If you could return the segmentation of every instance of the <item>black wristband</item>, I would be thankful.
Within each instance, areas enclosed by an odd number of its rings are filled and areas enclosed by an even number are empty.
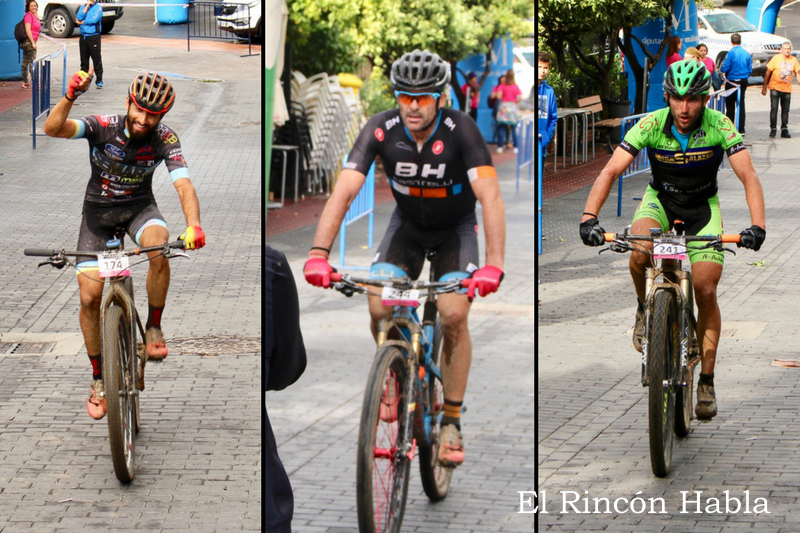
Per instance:
[[[587,212],[584,212],[583,215],[588,215],[594,218],[598,218],[596,214],[591,213]]]
[[[65,92],[64,96],[68,101],[73,102],[77,99],[75,98],[70,99]]]
[[[312,246],[310,250],[321,250],[327,252],[325,253],[330,253],[330,249],[322,247],[316,246]]]

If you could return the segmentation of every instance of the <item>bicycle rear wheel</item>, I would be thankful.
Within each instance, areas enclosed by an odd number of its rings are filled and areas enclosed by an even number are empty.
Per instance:
[[[447,496],[454,468],[439,465],[438,458],[440,423],[444,408],[444,394],[441,380],[431,374],[427,376],[428,382],[428,388],[423,399],[424,403],[421,410],[425,423],[430,425],[430,430],[428,442],[419,442],[419,453],[420,475],[424,491],[430,500],[434,502],[440,501]],[[437,319],[434,333],[432,353],[432,361],[435,365],[439,366],[443,341],[443,334],[440,323]]]
[[[675,418],[675,389],[674,384],[678,361],[678,317],[676,301],[673,293],[667,290],[660,290],[655,294],[653,314],[647,332],[648,337],[649,425],[650,454],[652,470],[657,477],[666,477],[670,471],[674,438],[673,433]]]
[[[400,531],[406,502],[409,480],[411,459],[402,452],[402,437],[406,432],[405,425],[407,400],[403,396],[407,375],[407,363],[401,351],[397,346],[390,345],[379,347],[371,369],[363,401],[358,446],[357,469],[357,507],[360,533],[395,533]]]
[[[131,336],[132,327],[122,308],[117,305],[110,305],[106,312],[103,335],[103,373],[105,388],[110,445],[115,474],[119,480],[126,483],[133,480],[135,467],[135,403],[132,395],[135,373],[133,366],[135,360]]]

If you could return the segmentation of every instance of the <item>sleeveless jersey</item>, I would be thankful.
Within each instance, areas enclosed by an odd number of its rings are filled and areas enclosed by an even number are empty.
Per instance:
[[[474,211],[476,199],[470,183],[477,179],[497,177],[488,148],[476,124],[469,115],[445,107],[438,113],[433,131],[420,150],[402,122],[399,109],[383,112],[373,116],[362,130],[349,155],[345,168],[352,169],[366,175],[375,157],[379,155],[391,184],[393,195],[401,212],[413,221],[416,226],[423,229],[438,229],[454,227],[462,217]]]

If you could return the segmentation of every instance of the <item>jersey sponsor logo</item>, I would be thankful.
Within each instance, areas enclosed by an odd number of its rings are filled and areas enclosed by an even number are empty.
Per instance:
[[[447,117],[444,122],[445,126],[447,126],[452,132],[456,127],[456,125],[454,121],[449,117]]]
[[[140,154],[150,153],[153,151],[152,147],[148,144],[144,146],[140,148],[139,148],[137,153]]]
[[[659,205],[651,202],[647,204],[648,207],[655,210],[659,210]]]
[[[385,122],[385,126],[387,131],[388,131],[394,126],[400,123],[400,119],[401,120],[399,116],[397,116],[392,119]]]
[[[396,147],[403,150],[411,151],[413,152],[414,150],[411,146],[402,141],[396,143]]]
[[[695,133],[693,137],[693,141],[696,142],[706,137],[706,133],[702,128]]]
[[[384,131],[380,128],[376,128],[374,135],[377,140],[382,142],[384,140],[385,136]]]
[[[117,161],[122,161],[124,155],[124,151],[120,148],[108,142],[105,146],[105,154],[111,159]]]
[[[442,153],[443,149],[444,146],[442,141],[441,140],[437,140],[433,145],[432,150],[434,154],[438,155]]]
[[[714,156],[714,149],[706,149],[708,150],[691,151],[686,153],[657,150],[653,150],[653,154],[657,161],[662,163],[679,165],[706,161],[712,159]]]
[[[401,162],[397,162],[395,170],[395,175],[401,177],[416,177],[418,172],[419,167],[416,163]],[[425,164],[422,169],[421,176],[422,177],[436,176],[437,180],[444,177],[446,172],[446,164],[441,164],[435,168],[429,164]]]
[[[95,117],[103,128],[107,127],[112,124],[117,124],[117,115],[110,116],[112,115],[95,115]]]
[[[658,125],[655,115],[651,114],[645,117],[637,122],[637,127],[648,132],[652,130],[652,128]]]
[[[354,170],[357,168],[357,164],[354,162],[349,162],[349,161],[345,163],[344,167],[348,169],[352,169]]]

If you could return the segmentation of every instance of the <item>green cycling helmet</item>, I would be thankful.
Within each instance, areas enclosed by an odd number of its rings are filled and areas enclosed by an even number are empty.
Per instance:
[[[685,96],[704,95],[709,94],[711,85],[711,76],[704,64],[691,59],[675,62],[669,67],[665,75],[662,86],[665,93],[672,96]]]

